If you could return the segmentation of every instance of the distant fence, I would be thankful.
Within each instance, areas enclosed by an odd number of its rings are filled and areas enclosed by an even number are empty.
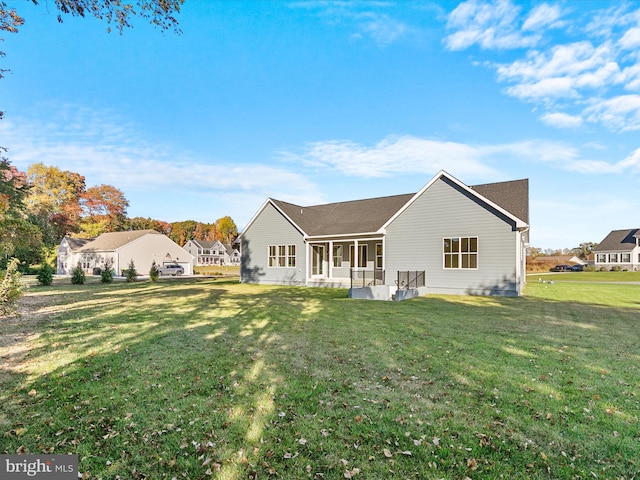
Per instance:
[[[425,271],[398,271],[397,280],[396,284],[399,289],[403,289],[423,287],[425,286]]]
[[[351,280],[351,288],[360,288],[375,285],[383,285],[384,283],[385,275],[384,270],[380,269],[368,270],[363,269],[351,268],[350,278]]]

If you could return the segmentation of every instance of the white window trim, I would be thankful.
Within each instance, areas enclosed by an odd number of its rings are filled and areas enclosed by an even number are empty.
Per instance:
[[[443,270],[478,270],[479,266],[479,256],[480,244],[478,236],[451,236],[449,237],[442,237],[441,243],[442,255],[442,266]],[[458,259],[458,267],[446,267],[446,255],[453,255],[457,252],[450,252],[448,253],[444,252],[444,241],[448,239],[449,240],[458,239],[459,245],[459,249],[457,253]],[[462,239],[475,239],[477,248],[475,252],[462,252],[461,249],[462,243]],[[463,267],[463,261],[462,263],[463,254],[476,254],[476,267]]]
[[[333,268],[342,268],[344,246],[341,244],[334,244],[332,249],[333,263],[332,261]]]
[[[287,268],[296,268],[297,262],[297,246],[294,244],[275,244],[267,246],[267,268],[276,268],[280,269]],[[291,246],[294,250],[293,256],[289,254]],[[271,251],[272,247],[275,251],[275,255],[271,255]],[[271,259],[274,259],[274,265],[271,265]],[[293,260],[293,264],[290,266],[290,260]]]

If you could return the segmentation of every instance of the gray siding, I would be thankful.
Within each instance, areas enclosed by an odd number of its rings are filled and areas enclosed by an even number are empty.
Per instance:
[[[248,283],[287,284],[294,285],[304,285],[306,281],[306,246],[301,233],[277,211],[271,203],[267,203],[265,207],[254,220],[247,230],[243,232],[241,239],[241,281]],[[268,249],[269,245],[296,245],[296,268],[282,267],[268,267]]]
[[[394,285],[399,270],[425,270],[427,291],[431,293],[455,294],[518,295],[518,255],[520,247],[520,233],[515,230],[513,223],[499,213],[488,208],[441,178],[432,185],[389,225],[386,231],[386,284]],[[443,265],[443,239],[449,237],[478,237],[478,269],[445,269]]]

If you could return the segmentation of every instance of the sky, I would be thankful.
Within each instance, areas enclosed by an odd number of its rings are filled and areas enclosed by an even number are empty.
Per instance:
[[[189,219],[209,223],[229,214],[241,230],[269,197],[304,206],[417,192],[442,169],[468,185],[529,178],[530,245],[542,249],[573,248],[584,242],[599,242],[613,229],[640,228],[640,2],[404,1],[222,1],[186,0],[177,17],[182,33],[164,32],[139,19],[121,35],[100,19],[66,17],[59,24],[53,0],[41,0],[37,6],[26,0],[6,0],[26,21],[17,34],[3,32],[1,67],[12,69],[0,82],[0,109],[6,113],[0,124],[0,141],[11,163],[23,171],[36,162],[85,175],[87,187],[107,183],[120,189],[129,201],[128,215],[174,222]]]

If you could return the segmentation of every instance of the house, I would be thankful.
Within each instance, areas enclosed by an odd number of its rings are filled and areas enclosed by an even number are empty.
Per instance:
[[[408,281],[408,276],[421,272],[420,293],[503,295],[520,295],[526,280],[525,265],[529,226],[528,179],[472,186],[468,186],[442,170],[417,193],[312,206],[301,206],[270,198],[266,200],[239,236],[241,247],[241,282],[252,283],[347,287],[356,285],[382,287],[384,293],[377,292],[374,297],[389,299]]]
[[[219,241],[190,240],[182,247],[196,258],[196,265],[200,266],[217,265],[223,266],[228,265],[236,266],[240,264],[240,252],[231,245],[226,245]]]
[[[193,274],[194,257],[166,236],[154,230],[141,230],[137,231],[129,231],[104,233],[93,239],[80,239],[65,237],[58,248],[57,274],[70,275],[74,267],[80,265],[85,273],[93,273],[95,269],[103,269],[108,263],[118,275],[128,267],[132,259],[138,273],[145,274],[149,271],[153,261],[158,265],[169,263],[177,263],[183,266],[186,275]]]
[[[598,245],[594,250],[595,258],[594,265],[597,271],[603,269],[608,270],[616,268],[632,271],[640,271],[640,229],[636,228],[634,229],[614,230],[609,233]]]

